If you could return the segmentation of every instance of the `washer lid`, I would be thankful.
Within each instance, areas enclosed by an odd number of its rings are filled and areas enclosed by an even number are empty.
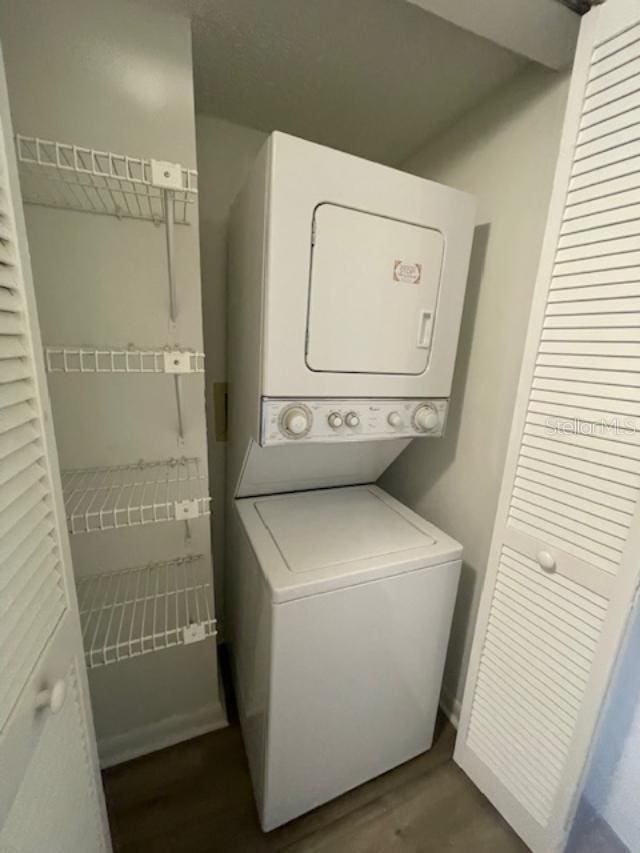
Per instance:
[[[284,601],[460,558],[463,549],[459,544],[375,486],[360,486],[238,500],[236,506],[275,601]]]
[[[346,489],[321,491],[303,495],[290,494],[277,499],[255,501],[256,510],[273,539],[290,571],[295,572],[315,571],[359,560],[432,546],[436,540],[371,491]]]

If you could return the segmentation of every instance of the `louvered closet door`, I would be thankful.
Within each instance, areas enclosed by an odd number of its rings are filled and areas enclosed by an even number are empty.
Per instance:
[[[638,515],[640,480],[640,4],[635,0],[610,0],[584,17],[577,54],[504,477],[466,687],[455,758],[535,852],[563,848],[598,715],[638,581],[640,569],[640,525]]]
[[[110,850],[98,770],[94,736],[88,705],[80,629],[64,518],[56,452],[50,425],[50,415],[16,171],[6,89],[0,56],[0,853],[66,853]]]

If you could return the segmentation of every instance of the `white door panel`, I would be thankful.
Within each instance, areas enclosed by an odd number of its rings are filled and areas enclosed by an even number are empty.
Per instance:
[[[63,619],[46,642],[46,653],[41,654],[25,682],[0,737],[0,765],[12,772],[0,773],[0,826],[10,811],[14,799],[22,783],[22,772],[28,765],[50,715],[46,708],[36,711],[40,691],[62,680],[65,684],[70,663],[69,650],[78,639],[70,620]]]
[[[65,528],[58,465],[42,359],[42,352],[15,161],[8,100],[0,53],[0,828],[0,850],[15,853],[81,850],[87,853],[110,849],[89,705],[77,606],[67,532]]]
[[[321,372],[420,375],[427,369],[442,269],[444,242],[442,234],[436,230],[324,202],[315,209],[314,218],[306,360],[310,369]]]
[[[89,853],[106,850],[103,822],[94,780],[91,751],[88,741],[83,709],[80,703],[76,666],[84,666],[80,657],[78,663],[74,662],[64,674],[67,692],[63,707],[57,714],[45,713],[41,730],[7,819],[0,830],[0,852],[5,853],[33,853]]]
[[[535,852],[558,850],[564,846],[599,713],[640,575],[640,383],[638,379],[640,294],[640,8],[635,0],[612,0],[586,14],[583,21],[537,283],[503,482],[466,686],[455,758]],[[621,79],[634,74],[633,86]]]

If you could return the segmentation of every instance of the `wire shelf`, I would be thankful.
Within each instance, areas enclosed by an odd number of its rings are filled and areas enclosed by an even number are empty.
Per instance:
[[[203,555],[194,555],[79,579],[77,586],[87,667],[99,667],[175,646],[201,641],[216,634],[211,585]]]
[[[152,168],[157,162],[50,140],[17,134],[16,147],[20,171],[22,195],[25,202],[50,207],[158,222],[165,221],[164,192],[166,188],[152,181]],[[175,223],[189,224],[189,209],[197,197],[197,171],[183,168],[176,163],[177,187],[171,189]]]
[[[153,523],[193,519],[210,513],[210,498],[205,492],[205,478],[200,466],[200,460],[195,458],[182,458],[162,461],[147,462],[104,468],[78,469],[61,472],[68,531],[72,534],[86,533]]]
[[[159,350],[119,349],[80,347],[45,347],[46,369],[50,373],[204,373],[204,354],[187,350],[169,349]]]

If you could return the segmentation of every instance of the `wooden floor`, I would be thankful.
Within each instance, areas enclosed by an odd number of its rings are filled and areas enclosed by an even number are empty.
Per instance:
[[[383,853],[390,851],[418,851],[428,853],[504,853],[528,850],[451,759],[455,730],[440,719],[433,750],[270,833],[263,834],[258,823],[244,750],[238,724],[107,770],[104,778],[114,846],[117,853],[156,853],[225,851],[323,851],[333,853]]]

